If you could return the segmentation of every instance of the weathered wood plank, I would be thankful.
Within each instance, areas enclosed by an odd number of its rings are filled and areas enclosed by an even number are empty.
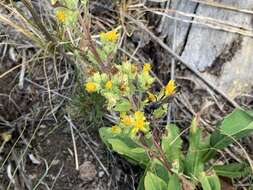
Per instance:
[[[248,37],[237,34],[217,30],[204,26],[194,24],[189,28],[189,33],[185,32],[189,24],[181,22],[178,26],[177,33],[177,43],[176,45],[177,49],[182,49],[182,58],[188,62],[195,69],[202,72],[203,76],[225,92],[231,97],[233,98],[243,93],[248,91],[253,84],[253,76],[251,73],[253,70],[253,38]],[[245,27],[252,28],[253,15],[240,13],[199,4],[196,11],[196,15],[204,16],[237,24]],[[218,2],[225,4],[248,9],[253,9],[253,0],[221,0]],[[193,5],[188,1],[180,1],[174,0],[179,4],[176,4],[177,10],[192,10]],[[172,39],[174,30],[172,24],[173,20],[168,22],[167,32],[169,39]],[[167,44],[171,46],[171,40],[169,40]],[[179,8],[185,5],[190,7]],[[182,47],[182,43],[185,43],[185,47]]]

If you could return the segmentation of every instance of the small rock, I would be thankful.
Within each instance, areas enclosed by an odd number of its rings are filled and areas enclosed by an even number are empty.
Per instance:
[[[88,160],[93,160],[93,156],[91,155],[89,155],[88,158]]]
[[[89,155],[85,153],[84,155],[84,159],[87,159]]]
[[[100,178],[102,178],[104,176],[105,172],[103,171],[99,171],[98,176]]]
[[[96,168],[94,164],[93,164],[89,161],[84,162],[81,166],[80,164],[80,177],[84,182],[88,182],[94,180],[97,174]]]

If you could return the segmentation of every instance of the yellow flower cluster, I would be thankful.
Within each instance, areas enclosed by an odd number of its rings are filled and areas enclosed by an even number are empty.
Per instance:
[[[110,80],[106,82],[105,87],[107,89],[111,89],[113,85],[113,84],[111,80]]]
[[[96,84],[93,82],[88,82],[85,84],[85,88],[87,92],[91,93],[96,91]]]
[[[170,80],[166,86],[165,87],[165,94],[166,96],[170,96],[174,94],[175,94],[176,90],[176,87],[175,80]]]
[[[145,63],[143,67],[143,71],[147,73],[151,70],[151,65],[149,63]]]
[[[121,122],[124,126],[129,127],[129,126],[132,127],[131,132],[131,134],[135,135],[140,131],[145,133],[148,132],[148,122],[146,122],[146,119],[143,112],[138,111],[136,112],[135,113],[133,117],[132,117],[123,113],[121,116]],[[119,133],[123,130],[117,125],[112,127],[111,129],[113,133]]]
[[[121,117],[121,122],[126,126],[131,126],[132,124],[132,118],[129,116],[125,114],[124,113]]]
[[[117,124],[111,128],[112,132],[117,134],[123,132],[130,133],[128,134],[135,135],[139,132],[146,133],[149,131],[149,123],[146,119],[144,112],[138,111],[137,110],[134,114],[130,112],[133,110],[131,99],[135,94],[137,90],[143,93],[147,93],[147,98],[141,102],[140,107],[138,103],[137,105],[140,110],[149,102],[153,102],[161,100],[165,96],[163,95],[170,96],[176,94],[176,85],[174,80],[170,80],[161,92],[157,94],[152,94],[149,90],[155,79],[150,74],[151,69],[151,65],[147,63],[143,65],[142,71],[134,65],[128,62],[125,62],[120,65],[116,65],[117,72],[111,74],[105,73],[101,73],[97,72],[90,77],[85,85],[86,91],[90,93],[98,92],[107,99],[107,108],[113,111],[120,112],[120,119]],[[104,33],[105,37],[109,40],[115,40],[112,38],[118,35],[114,33]]]
[[[113,31],[105,32],[101,32],[100,34],[100,38],[114,43],[118,40],[118,36],[119,36],[116,30],[111,30]]]
[[[56,12],[56,18],[57,18],[59,22],[64,23],[66,19],[66,15],[64,11],[60,10]]]
[[[148,131],[147,126],[147,122],[145,122],[146,119],[143,112],[137,111],[136,113],[135,111],[134,120],[134,125],[132,131],[133,134],[135,134],[139,132],[140,131],[144,132],[144,133]]]

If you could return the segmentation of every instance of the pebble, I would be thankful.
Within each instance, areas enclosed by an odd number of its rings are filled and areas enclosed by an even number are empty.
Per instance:
[[[97,174],[96,167],[93,163],[89,161],[85,161],[82,165],[81,163],[79,170],[80,168],[79,173],[80,171],[80,177],[84,182],[88,182],[93,180],[95,179]]]
[[[102,178],[105,174],[105,172],[103,171],[99,171],[98,176],[100,178]]]

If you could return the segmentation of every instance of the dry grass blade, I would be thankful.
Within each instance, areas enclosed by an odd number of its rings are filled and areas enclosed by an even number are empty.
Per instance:
[[[145,7],[145,10],[153,13],[159,15],[175,20],[183,22],[188,23],[199,25],[207,26],[207,27],[232,33],[235,33],[246,36],[253,37],[253,33],[251,28],[236,24],[221,20],[215,19],[210,17],[206,17],[189,13],[185,13],[180,11],[169,9],[166,11],[172,13],[176,13],[187,18],[194,18],[194,20],[188,19],[184,19],[174,16],[172,16],[164,12],[159,11]]]
[[[1,14],[0,15],[0,22],[1,22],[10,26],[14,28],[18,31],[22,33],[24,35],[30,39],[31,39],[38,44],[43,44],[42,41],[31,32],[23,27],[13,22]]]
[[[19,64],[15,66],[7,71],[0,75],[0,79],[4,77],[15,70],[22,66],[22,64]]]
[[[219,8],[230,10],[243,13],[248,14],[253,14],[253,11],[252,10],[242,9],[238,8],[234,6],[231,6],[219,3],[212,1],[194,0],[190,0],[190,1],[206,5]]]
[[[236,6],[226,5],[221,3],[215,2],[212,0],[189,0],[189,1],[202,4],[205,5],[206,5],[218,8],[226,9],[232,11],[248,14],[253,14],[253,11],[251,10],[235,7]],[[158,3],[164,3],[169,1],[167,0],[148,0],[146,1]]]
[[[78,172],[79,168],[79,163],[78,159],[77,148],[75,139],[73,130],[73,126],[71,121],[69,117],[65,116],[64,117],[66,120],[67,121],[69,122],[69,126],[70,128],[71,134],[73,145],[74,152],[75,158],[75,163],[76,169]]]
[[[44,112],[44,113],[38,124],[35,129],[30,139],[21,155],[17,161],[16,165],[17,165],[13,173],[13,176],[15,176],[17,172],[20,167],[20,165],[22,161],[28,150],[31,143],[34,138],[35,135],[39,129],[40,126],[46,114],[46,112]],[[11,183],[9,183],[7,189],[8,190],[11,188]]]
[[[40,17],[37,13],[30,1],[26,0],[21,0],[23,3],[25,5],[32,15],[34,20],[35,21],[37,26],[43,34],[44,34],[48,41],[55,42],[56,42],[54,37],[50,34],[44,25],[41,21]]]

